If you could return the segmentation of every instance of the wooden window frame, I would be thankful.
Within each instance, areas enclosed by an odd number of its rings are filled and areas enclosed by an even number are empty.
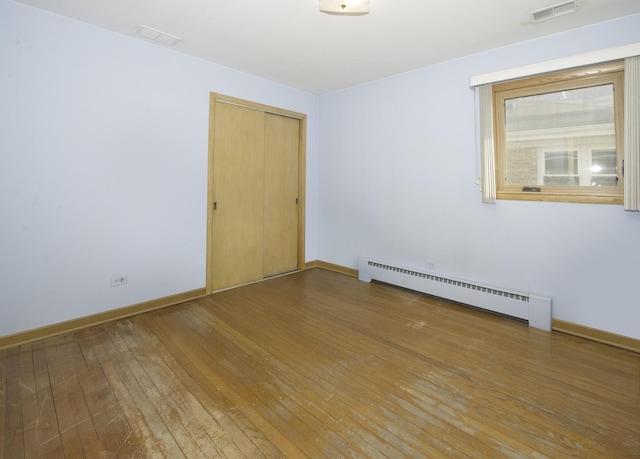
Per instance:
[[[493,103],[496,176],[496,199],[515,200],[612,204],[623,204],[624,192],[623,171],[624,85],[624,60],[601,64],[510,81],[493,85]],[[614,108],[615,140],[617,156],[618,184],[614,187],[561,186],[530,184],[541,191],[523,191],[523,185],[506,185],[506,157],[505,100],[552,92],[590,87],[604,84],[613,84],[614,92]]]

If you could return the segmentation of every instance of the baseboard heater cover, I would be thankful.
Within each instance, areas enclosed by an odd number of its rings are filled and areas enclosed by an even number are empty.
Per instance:
[[[552,321],[551,298],[536,294],[511,291],[495,287],[491,287],[467,281],[458,280],[416,270],[374,261],[360,257],[358,278],[362,281],[369,282],[375,280],[458,302],[490,311],[526,320],[531,327],[551,331]]]

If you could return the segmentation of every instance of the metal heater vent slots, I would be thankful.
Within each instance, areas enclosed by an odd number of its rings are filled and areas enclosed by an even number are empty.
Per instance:
[[[362,258],[359,261],[359,279],[366,282],[375,280],[402,287],[491,311],[526,320],[533,327],[550,331],[552,322],[551,303],[551,298],[535,294],[512,291],[480,284],[468,281],[464,281],[393,265]]]

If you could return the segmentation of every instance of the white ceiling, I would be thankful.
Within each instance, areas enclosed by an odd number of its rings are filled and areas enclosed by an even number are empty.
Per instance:
[[[338,16],[319,13],[318,0],[17,0],[23,3],[144,40],[134,34],[140,24],[183,38],[173,49],[311,93],[320,95],[418,68],[490,49],[640,12],[640,0],[578,0],[579,12],[535,24],[530,23],[528,12],[556,4],[563,0],[371,0],[369,16]]]

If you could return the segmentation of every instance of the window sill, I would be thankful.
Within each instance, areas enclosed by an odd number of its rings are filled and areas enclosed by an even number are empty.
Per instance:
[[[533,201],[550,202],[586,203],[595,204],[602,204],[623,205],[624,199],[622,195],[611,195],[607,196],[597,195],[581,195],[544,192],[545,191],[537,192],[507,191],[498,191],[496,194],[496,199],[501,200]]]

